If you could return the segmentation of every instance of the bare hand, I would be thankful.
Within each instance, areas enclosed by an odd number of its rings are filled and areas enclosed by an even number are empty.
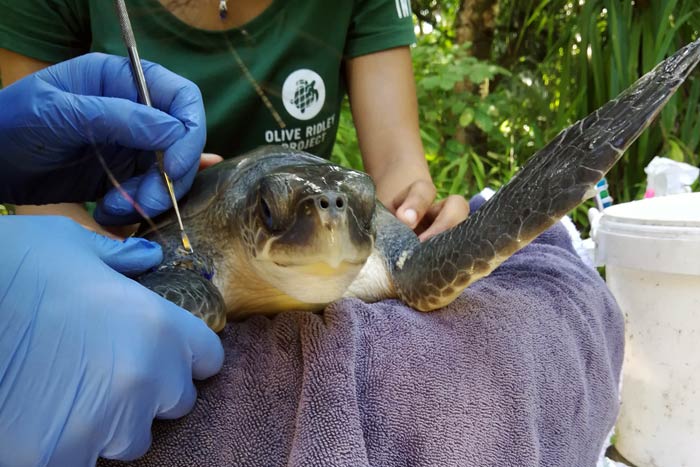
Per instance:
[[[425,180],[417,180],[412,184],[401,194],[397,198],[393,205],[387,206],[394,212],[398,219],[405,223],[419,235],[419,240],[424,241],[431,237],[451,228],[466,219],[469,214],[469,204],[462,196],[452,195],[435,203],[436,190],[432,182]]]
[[[464,197],[457,195],[451,195],[446,198],[434,203],[429,209],[419,224],[414,230],[418,235],[421,242],[425,241],[431,237],[451,228],[465,220],[471,211],[468,203]]]
[[[222,161],[223,161],[223,157],[219,155],[212,153],[202,153],[200,159],[198,172],[205,169]]]

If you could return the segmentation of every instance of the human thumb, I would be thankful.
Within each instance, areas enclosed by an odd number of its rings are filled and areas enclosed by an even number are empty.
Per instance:
[[[398,207],[396,211],[397,218],[414,230],[430,207],[435,196],[436,191],[432,183],[424,180],[418,180],[409,186],[405,198]]]
[[[161,247],[157,243],[141,238],[132,237],[122,241],[109,238],[94,232],[89,232],[90,242],[95,252],[102,260],[106,264],[118,272],[127,275],[135,275],[158,265],[162,262],[163,256]]]

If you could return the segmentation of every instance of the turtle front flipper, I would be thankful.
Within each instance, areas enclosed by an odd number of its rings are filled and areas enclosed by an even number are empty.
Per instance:
[[[688,45],[658,65],[615,99],[563,131],[549,144],[532,156],[518,173],[475,213],[458,226],[396,256],[392,263],[394,284],[401,299],[416,309],[427,311],[447,305],[472,282],[488,274],[506,259],[556,222],[569,211],[595,193],[594,186],[615,163],[658,114],[700,59],[700,40]]]
[[[216,332],[220,331],[226,325],[226,307],[222,295],[212,282],[193,270],[188,269],[171,267],[162,269],[142,275],[137,279],[141,284],[175,304],[187,310],[204,321],[210,328]]]

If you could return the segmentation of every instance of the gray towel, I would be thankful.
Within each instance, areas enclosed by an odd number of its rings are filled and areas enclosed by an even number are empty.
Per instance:
[[[564,228],[559,223],[488,276],[469,287],[456,302],[442,310],[423,315],[393,300],[369,305],[351,298],[331,305],[321,314],[288,311],[273,318],[256,317],[228,325],[221,335],[227,355],[222,373],[198,385],[199,397],[193,413],[179,420],[154,422],[152,447],[145,457],[130,465],[161,467],[196,466],[477,466],[542,466],[581,467],[594,466],[618,412],[618,384],[623,352],[623,321],[617,305],[599,275],[580,261]],[[98,466],[123,466],[123,463],[100,460]]]

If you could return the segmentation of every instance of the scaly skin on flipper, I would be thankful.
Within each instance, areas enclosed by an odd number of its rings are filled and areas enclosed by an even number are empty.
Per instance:
[[[223,298],[217,289],[208,278],[195,271],[179,267],[170,267],[143,275],[138,279],[141,284],[181,307],[187,310],[204,321],[215,332],[222,330],[226,324],[227,312]]]
[[[157,233],[142,232],[145,236],[161,244],[164,256],[163,261],[158,267],[139,276],[137,280],[143,285],[203,320],[210,328],[216,331],[222,330],[226,323],[227,311],[223,297],[211,280],[214,274],[214,264],[218,255],[210,246],[200,240],[202,233],[200,228],[195,228],[192,233],[200,248],[192,254],[182,249],[182,245],[178,242],[179,230],[176,225],[163,223]],[[202,212],[194,199],[194,203],[187,208],[190,215],[193,211]],[[208,179],[209,184],[213,181]]]
[[[402,300],[414,308],[424,311],[439,308],[453,301],[460,292],[472,282],[488,274],[506,259],[556,222],[569,211],[593,195],[595,185],[615,163],[658,114],[700,59],[700,40],[688,45],[650,71],[619,96],[590,115],[564,130],[544,148],[531,157],[516,176],[479,210],[458,226],[412,249],[406,250],[392,260],[394,283]]]

